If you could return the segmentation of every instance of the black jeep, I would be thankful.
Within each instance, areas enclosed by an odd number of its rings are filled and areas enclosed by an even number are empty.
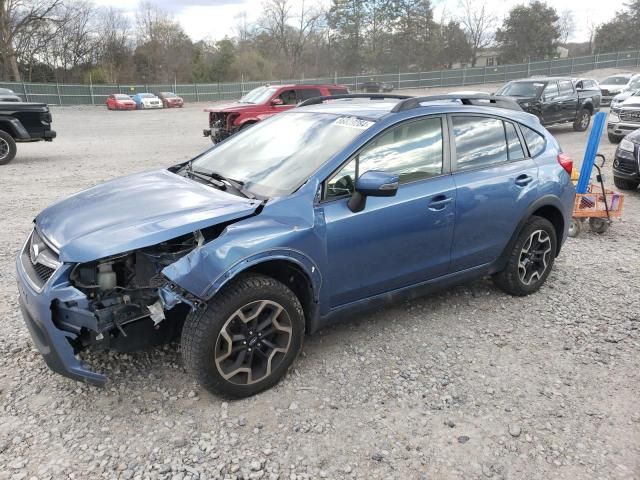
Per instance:
[[[8,164],[15,156],[17,149],[16,142],[52,141],[56,136],[56,132],[51,129],[52,117],[49,108],[46,104],[15,102],[0,102],[0,165]]]

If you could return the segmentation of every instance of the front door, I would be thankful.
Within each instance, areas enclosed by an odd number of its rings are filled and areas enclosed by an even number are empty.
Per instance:
[[[542,105],[542,115],[544,124],[550,124],[559,122],[561,118],[561,100],[559,97],[558,83],[554,81],[548,83],[543,92]]]
[[[448,153],[443,138],[442,117],[429,117],[404,123],[383,132],[366,145],[360,152],[326,181],[323,201],[318,207],[326,222],[327,272],[324,284],[329,290],[331,308],[441,276],[449,272],[450,252],[455,216],[455,185],[448,171]],[[399,175],[400,185],[395,197],[368,197],[364,210],[354,213],[348,208],[348,200],[353,192],[355,180],[359,174],[371,170],[384,170]]]

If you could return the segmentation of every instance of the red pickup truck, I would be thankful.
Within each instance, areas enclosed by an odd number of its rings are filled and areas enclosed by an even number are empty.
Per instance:
[[[203,130],[203,135],[211,137],[212,143],[218,143],[238,131],[278,113],[293,108],[301,102],[315,97],[350,93],[345,86],[337,85],[286,85],[270,86],[266,85],[252,90],[236,102],[208,107],[204,111],[209,113],[209,128]]]

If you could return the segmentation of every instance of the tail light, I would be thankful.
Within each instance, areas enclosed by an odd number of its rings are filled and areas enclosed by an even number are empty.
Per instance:
[[[560,153],[557,157],[558,162],[569,175],[571,175],[573,168],[573,162],[572,158],[568,155],[564,153]]]

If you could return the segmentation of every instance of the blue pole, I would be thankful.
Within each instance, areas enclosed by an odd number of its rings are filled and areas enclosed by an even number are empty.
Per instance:
[[[597,154],[607,115],[605,112],[598,112],[594,117],[593,125],[589,137],[576,189],[577,193],[582,194],[586,193],[588,189],[595,160]]]

